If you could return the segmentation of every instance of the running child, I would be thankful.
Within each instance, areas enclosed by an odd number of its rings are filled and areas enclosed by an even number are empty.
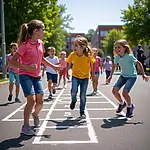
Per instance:
[[[96,95],[98,86],[98,82],[100,74],[101,73],[102,74],[103,73],[102,68],[102,61],[100,57],[98,55],[98,49],[96,48],[92,48],[92,52],[94,57],[96,61],[95,64],[95,79],[96,80],[92,81],[93,87],[93,91],[92,95]]]
[[[35,131],[30,127],[29,122],[30,115],[34,106],[35,104],[34,111],[32,114],[34,121],[35,128],[39,126],[39,113],[43,106],[43,97],[44,93],[43,88],[41,76],[41,62],[42,64],[47,65],[56,69],[61,69],[61,67],[57,65],[54,65],[46,60],[44,57],[44,45],[42,41],[43,38],[45,33],[45,29],[44,24],[42,21],[38,20],[33,20],[28,23],[23,24],[21,27],[19,39],[19,48],[11,60],[11,64],[19,68],[19,77],[22,88],[25,96],[27,100],[27,104],[25,105],[24,112],[24,123],[22,127],[22,131],[21,132],[27,135],[34,135]],[[20,62],[16,61],[20,58]]]
[[[137,73],[135,65],[137,64],[142,74],[142,76],[143,80],[148,81],[149,79],[149,77],[145,75],[143,67],[141,63],[136,59],[132,53],[131,49],[126,40],[122,39],[120,40],[118,40],[115,44],[115,51],[116,55],[114,59],[114,64],[113,64],[111,73],[107,80],[107,82],[110,82],[112,78],[113,73],[118,64],[120,65],[121,69],[121,74],[119,78],[115,84],[112,91],[113,94],[119,102],[119,105],[117,111],[116,109],[116,113],[120,113],[127,105],[127,107],[126,117],[132,117],[133,113],[133,111],[135,107],[131,100],[129,93],[131,89],[135,83],[137,78]],[[122,99],[120,94],[119,91],[124,85],[122,96],[124,97],[125,101]]]
[[[104,67],[106,75],[106,84],[109,84],[109,82],[107,82],[108,76],[109,78],[112,68],[112,64],[111,57],[109,56],[107,56],[105,62],[104,63]]]
[[[18,47],[17,43],[11,43],[10,45],[10,49],[11,53],[7,55],[6,63],[5,68],[6,73],[8,69],[9,79],[9,92],[8,101],[12,101],[12,100],[14,85],[15,83],[16,88],[15,92],[16,96],[15,98],[15,102],[21,103],[20,99],[18,98],[20,89],[20,85],[18,71],[19,73],[19,68],[17,68],[13,66],[12,66],[10,62],[13,56],[16,52],[18,48]]]
[[[46,70],[48,85],[49,93],[48,100],[52,100],[53,99],[52,97],[52,93],[54,94],[56,93],[56,89],[55,89],[57,84],[58,74],[56,70],[51,67],[47,66],[44,66],[42,76],[44,76],[44,71]],[[55,56],[56,52],[55,48],[53,47],[49,47],[47,53],[50,55],[46,57],[47,61],[48,61],[53,64],[55,65],[59,63],[59,60],[57,56]]]
[[[63,50],[60,54],[59,64],[64,67],[63,68],[60,72],[59,70],[59,78],[58,87],[60,84],[60,82],[63,76],[63,87],[66,88],[66,72],[67,68],[66,70],[67,65],[66,58],[66,52],[64,51]]]
[[[88,42],[86,38],[81,36],[77,36],[74,42],[74,52],[73,52],[68,56],[67,61],[67,77],[69,77],[69,73],[68,71],[70,67],[70,63],[72,62],[73,63],[72,72],[72,84],[71,93],[72,101],[70,105],[70,109],[73,110],[77,101],[77,98],[78,88],[80,84],[80,116],[81,118],[85,118],[86,116],[84,110],[85,110],[86,102],[86,93],[88,85],[88,83],[90,75],[90,64],[91,64],[93,69],[92,72],[92,79],[94,82],[95,74],[94,76],[95,70],[95,59],[92,55],[91,49],[88,45]]]

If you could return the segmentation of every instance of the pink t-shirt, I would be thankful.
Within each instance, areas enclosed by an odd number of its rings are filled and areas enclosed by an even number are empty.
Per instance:
[[[60,60],[60,65],[64,67],[65,69],[67,65],[66,58],[65,59],[61,59],[60,57],[59,62]]]
[[[10,71],[18,74],[19,70],[19,68],[12,66],[14,65],[9,64],[8,66],[8,70],[10,73]],[[12,59],[13,55],[11,53],[7,55],[7,61],[10,61]]]
[[[100,72],[100,68],[99,67],[101,62],[101,58],[98,56],[96,56],[96,60],[95,64],[96,68],[95,66],[95,72]]]
[[[36,69],[32,70],[29,70],[19,69],[19,74],[26,74],[30,76],[36,77],[40,77],[41,75],[41,64],[43,56],[45,50],[44,49],[44,45],[42,41],[40,40],[36,41],[38,42],[31,41],[33,40],[28,40],[28,41],[21,44],[17,52],[21,57],[20,58],[20,63],[25,65],[29,65],[36,64]]]

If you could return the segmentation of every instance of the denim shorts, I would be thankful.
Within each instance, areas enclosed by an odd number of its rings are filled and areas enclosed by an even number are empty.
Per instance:
[[[59,74],[52,74],[48,72],[46,72],[47,76],[47,81],[52,80],[52,83],[57,83],[58,75]]]
[[[133,86],[137,78],[137,77],[123,77],[123,76],[120,76],[119,78],[115,84],[114,87],[118,87],[118,88],[121,88],[122,86],[124,86],[123,90],[126,90],[126,91],[130,92],[131,89]],[[125,85],[125,86],[124,86]]]
[[[42,81],[41,77],[36,78],[25,74],[21,74],[20,76],[19,74],[20,83],[24,93],[25,97],[26,97],[30,95],[40,94],[44,94],[43,88]]]
[[[15,83],[15,85],[20,85],[19,76],[18,74],[10,71],[9,74],[9,83]]]
[[[100,72],[95,72],[95,76],[98,76],[99,78]],[[92,72],[89,73],[92,75]]]

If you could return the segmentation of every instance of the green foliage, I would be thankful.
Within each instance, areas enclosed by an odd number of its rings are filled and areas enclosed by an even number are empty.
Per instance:
[[[84,36],[87,38],[88,42],[91,42],[92,37],[94,33],[94,30],[93,29],[89,29],[87,34]]]
[[[104,49],[105,53],[106,53],[112,56],[113,54],[114,46],[114,42],[118,41],[117,40],[125,38],[125,36],[122,31],[114,29],[113,29],[111,30],[110,30],[105,39],[104,44]]]
[[[127,40],[131,42],[129,43],[132,43],[132,45],[137,45],[138,43],[142,43],[141,44],[145,42],[148,43],[150,43],[150,9],[150,0],[134,0],[134,2],[133,6],[131,6],[129,5],[127,10],[122,10],[122,16],[123,14],[122,20],[125,24],[124,29],[124,31],[127,36]]]
[[[73,18],[69,15],[65,16],[64,14],[66,10],[66,9],[65,5],[58,5],[56,0],[12,0],[7,0],[4,5],[5,11],[5,18],[6,46],[9,47],[10,42],[16,42],[18,38],[19,30],[20,32],[20,27],[23,23],[27,23],[33,19],[37,19],[43,21],[45,25],[46,33],[44,40],[45,46],[46,50],[48,46],[53,46],[57,49],[57,55],[61,50],[65,44],[64,40],[67,33],[66,29],[72,29],[69,25]],[[9,49],[7,49],[7,54],[9,51]]]

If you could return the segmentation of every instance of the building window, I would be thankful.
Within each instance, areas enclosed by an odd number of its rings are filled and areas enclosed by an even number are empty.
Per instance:
[[[108,33],[108,31],[100,31],[100,36],[102,37],[106,37]]]

